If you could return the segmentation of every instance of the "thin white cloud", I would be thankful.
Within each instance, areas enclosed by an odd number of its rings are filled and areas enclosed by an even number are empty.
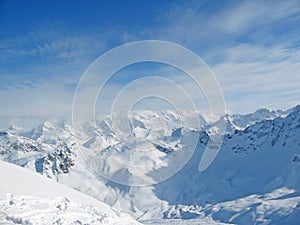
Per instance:
[[[240,35],[245,32],[251,31],[266,25],[274,26],[276,22],[284,19],[287,17],[296,16],[300,9],[297,1],[241,1],[240,3],[231,7],[226,8],[223,12],[219,14],[214,16],[210,25],[220,29],[226,32],[235,34]]]
[[[298,25],[300,21],[300,6],[298,1],[242,1],[238,2],[225,2],[224,6],[215,11],[211,9],[207,10],[210,6],[198,2],[176,5],[167,12],[166,21],[160,29],[158,34],[152,31],[148,32],[154,36],[174,41],[192,49],[209,62],[223,89],[227,105],[229,111],[242,112],[249,112],[261,107],[280,108],[287,108],[300,103],[299,95],[300,77],[299,73],[300,69],[299,60],[300,49],[297,43],[300,32]]]
[[[168,41],[173,41],[188,47],[196,52],[211,64],[211,68],[216,75],[224,92],[228,110],[235,112],[249,112],[261,107],[280,108],[287,108],[299,103],[300,72],[300,50],[293,44],[299,39],[299,28],[292,29],[288,26],[291,22],[294,26],[299,21],[300,7],[298,1],[242,1],[233,3],[229,2],[216,11],[208,10],[197,2],[193,5],[182,3],[171,8],[160,16],[162,22],[156,27],[130,33],[125,31],[119,38],[119,42],[124,42],[146,38],[161,39]],[[1,110],[0,115],[70,115],[75,85],[93,57],[98,56],[109,41],[107,36],[100,37],[100,35],[94,32],[77,34],[61,34],[62,30],[42,29],[38,28],[32,33],[0,42],[0,60],[13,59],[23,57],[37,57],[43,62],[52,62],[51,66],[45,65],[38,65],[26,73],[34,78],[42,78],[37,82],[23,82],[19,80],[12,82],[4,76],[16,76],[14,72],[0,74],[0,80],[3,84],[0,93],[0,104],[6,106]],[[169,73],[165,71],[158,71],[167,77],[172,79],[189,91],[197,104],[203,104],[205,99],[191,81],[183,78],[182,74]],[[101,106],[108,107],[114,93],[120,90],[120,83],[109,86]],[[171,86],[154,83],[157,95],[173,91]],[[138,89],[130,90],[131,95],[139,95],[143,89],[151,88],[145,84]],[[281,26],[278,34],[272,32],[277,26]],[[180,95],[175,94],[179,102],[184,102]],[[113,30],[108,30],[107,33],[116,35]],[[290,31],[285,34],[286,28]],[[52,76],[56,79],[48,79]],[[68,85],[74,87],[69,89]]]
[[[194,4],[187,3],[183,3],[180,5],[175,5],[167,11],[166,15],[161,21],[166,21],[159,30],[158,28],[159,34],[150,30],[149,34],[155,37],[160,37],[167,40],[173,40],[178,42],[196,47],[195,44],[212,46],[219,43],[213,43],[216,42],[227,43],[235,40],[245,34],[249,36],[255,35],[256,32],[260,33],[264,29],[269,30],[275,28],[282,22],[286,20],[290,22],[299,16],[300,9],[298,0],[286,1],[247,1],[231,2],[222,3],[223,7],[218,8],[218,10],[211,9],[207,10],[210,6],[210,4],[204,5],[196,1]]]
[[[248,46],[241,45],[227,50],[226,61],[216,65],[212,68],[218,78],[225,95],[228,105],[231,107],[230,110],[238,112],[248,112],[260,107],[281,108],[287,108],[300,103],[300,99],[296,96],[300,96],[300,74],[297,72],[300,71],[300,57],[299,59],[300,50],[294,49],[293,50],[282,47],[273,48],[262,47],[247,45]]]
[[[0,101],[1,109],[0,116],[16,116],[14,117],[23,116],[35,116],[39,117],[46,116],[61,116],[66,117],[70,114],[72,102],[72,93],[64,90],[63,86],[59,85],[56,83],[44,82],[46,83],[35,84],[33,85],[13,86],[8,89],[4,89],[0,90]]]
[[[94,33],[86,34],[88,33],[81,33],[79,34],[70,32],[66,32],[60,27],[56,30],[52,28],[47,29],[39,26],[37,26],[19,36],[3,39],[1,39],[0,46],[0,62],[7,63],[10,61],[22,61],[31,63],[30,60],[34,60],[38,63],[42,64],[44,63],[48,64],[65,63],[69,62],[75,64],[88,59],[92,59],[102,51],[104,42],[103,39]]]

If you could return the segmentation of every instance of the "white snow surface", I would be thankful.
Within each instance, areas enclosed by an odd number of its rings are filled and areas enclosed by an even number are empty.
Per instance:
[[[0,178],[1,182],[0,191],[0,224],[55,224],[59,225],[68,224],[125,224],[140,224],[132,219],[129,215],[124,214],[102,202],[68,187],[64,186],[38,174],[12,164],[0,161]]]

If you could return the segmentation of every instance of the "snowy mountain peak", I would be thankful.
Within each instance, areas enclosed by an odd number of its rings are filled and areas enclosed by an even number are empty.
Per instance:
[[[300,112],[300,105],[298,105],[293,108],[287,111],[290,113],[287,115],[295,115],[293,116],[298,117]]]
[[[290,110],[285,111],[279,110],[271,110],[264,108],[260,109],[259,109],[252,113],[246,114],[227,114],[221,117],[219,121],[225,121],[226,125],[226,134],[231,134],[235,132],[233,131],[239,130],[243,130],[250,126],[255,124],[256,123],[267,120],[272,120],[278,117],[285,117],[292,111]],[[213,125],[209,126],[214,127],[216,123],[211,124]]]

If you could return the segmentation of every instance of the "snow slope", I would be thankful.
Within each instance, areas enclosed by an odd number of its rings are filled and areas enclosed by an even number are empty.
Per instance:
[[[91,197],[52,181],[38,174],[6,162],[0,161],[0,178],[1,182],[0,191],[0,224],[87,224],[139,224],[132,219],[127,215],[121,213],[107,205]]]

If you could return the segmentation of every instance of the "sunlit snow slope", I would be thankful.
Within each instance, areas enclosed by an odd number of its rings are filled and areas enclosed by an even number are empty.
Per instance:
[[[116,224],[140,224],[132,220],[129,216],[121,213],[107,205],[91,197],[52,181],[40,175],[6,162],[0,161],[0,178],[1,182],[0,189],[0,224],[67,224]]]

